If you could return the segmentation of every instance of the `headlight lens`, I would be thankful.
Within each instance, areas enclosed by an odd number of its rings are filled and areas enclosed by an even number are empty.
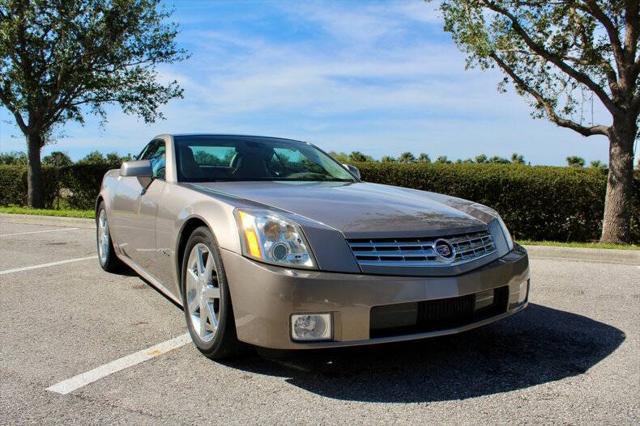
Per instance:
[[[270,211],[262,210],[252,210],[236,209],[234,213],[239,227],[243,253],[244,255],[267,263],[298,268],[315,268],[315,262],[310,252],[308,244],[299,225]]]
[[[511,235],[504,222],[496,210],[493,209],[478,203],[475,203],[471,206],[486,213],[494,217],[497,221],[500,227],[508,246],[509,251],[512,251],[514,248],[514,243]]]
[[[514,243],[509,231],[506,226],[502,219],[498,214],[495,219],[497,219],[508,245],[509,251],[512,251],[514,248]]]

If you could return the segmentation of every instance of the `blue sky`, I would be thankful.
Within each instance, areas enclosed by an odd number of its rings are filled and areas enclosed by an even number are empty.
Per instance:
[[[287,137],[310,141],[329,151],[362,151],[378,158],[385,154],[396,155],[404,151],[426,152],[433,158],[443,154],[452,159],[472,157],[479,154],[509,156],[516,151],[534,164],[564,164],[567,155],[579,155],[589,160],[607,160],[607,140],[598,136],[586,138],[545,121],[531,119],[527,103],[511,91],[506,94],[497,93],[496,84],[500,77],[497,71],[465,70],[465,59],[442,29],[442,20],[434,6],[418,0],[394,1],[291,1],[173,0],[165,3],[176,10],[172,18],[180,24],[179,44],[191,51],[191,58],[179,64],[160,67],[160,78],[179,81],[185,90],[185,99],[173,101],[162,109],[167,119],[150,125],[121,113],[116,106],[108,108],[108,123],[101,128],[97,119],[89,118],[84,126],[70,123],[59,131],[55,144],[45,147],[45,154],[53,150],[66,151],[76,160],[95,148],[104,152],[136,153],[156,134],[168,132],[201,132],[255,134]],[[0,151],[24,150],[23,138],[5,109],[0,109]],[[595,117],[609,124],[600,106],[595,104]],[[583,114],[591,120],[590,103]]]

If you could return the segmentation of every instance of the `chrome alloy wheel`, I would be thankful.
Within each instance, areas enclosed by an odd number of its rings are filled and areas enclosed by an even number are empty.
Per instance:
[[[220,289],[217,277],[217,270],[214,258],[209,248],[204,243],[199,243],[194,246],[189,255],[186,273],[186,298],[188,311],[194,331],[203,341],[208,342],[214,338],[217,330],[220,318]]]
[[[101,209],[99,214],[98,221],[98,253],[101,264],[104,265],[107,263],[109,253],[110,243],[110,239],[109,228],[105,209]]]

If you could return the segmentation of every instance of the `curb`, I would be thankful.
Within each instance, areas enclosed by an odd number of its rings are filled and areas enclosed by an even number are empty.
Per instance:
[[[597,249],[593,248],[571,248],[548,246],[525,246],[525,247],[531,259],[572,260],[587,261],[598,263],[608,263],[634,265],[640,265],[640,250]]]
[[[66,217],[46,216],[37,215],[17,214],[0,213],[0,218],[5,220],[9,223],[35,224],[38,225],[61,226],[69,226],[92,229],[95,228],[95,223],[94,219]]]

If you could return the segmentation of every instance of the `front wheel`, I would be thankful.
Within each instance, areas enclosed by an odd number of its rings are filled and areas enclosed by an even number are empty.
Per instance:
[[[189,332],[196,347],[206,356],[212,359],[221,359],[230,357],[239,353],[242,346],[237,339],[230,295],[222,261],[214,236],[207,227],[199,227],[192,233],[186,245],[183,258],[182,271],[182,296],[184,311]]]
[[[99,262],[102,269],[108,272],[118,272],[123,268],[123,264],[116,256],[111,237],[104,202],[101,202],[98,208],[96,218],[96,231],[97,249]]]

